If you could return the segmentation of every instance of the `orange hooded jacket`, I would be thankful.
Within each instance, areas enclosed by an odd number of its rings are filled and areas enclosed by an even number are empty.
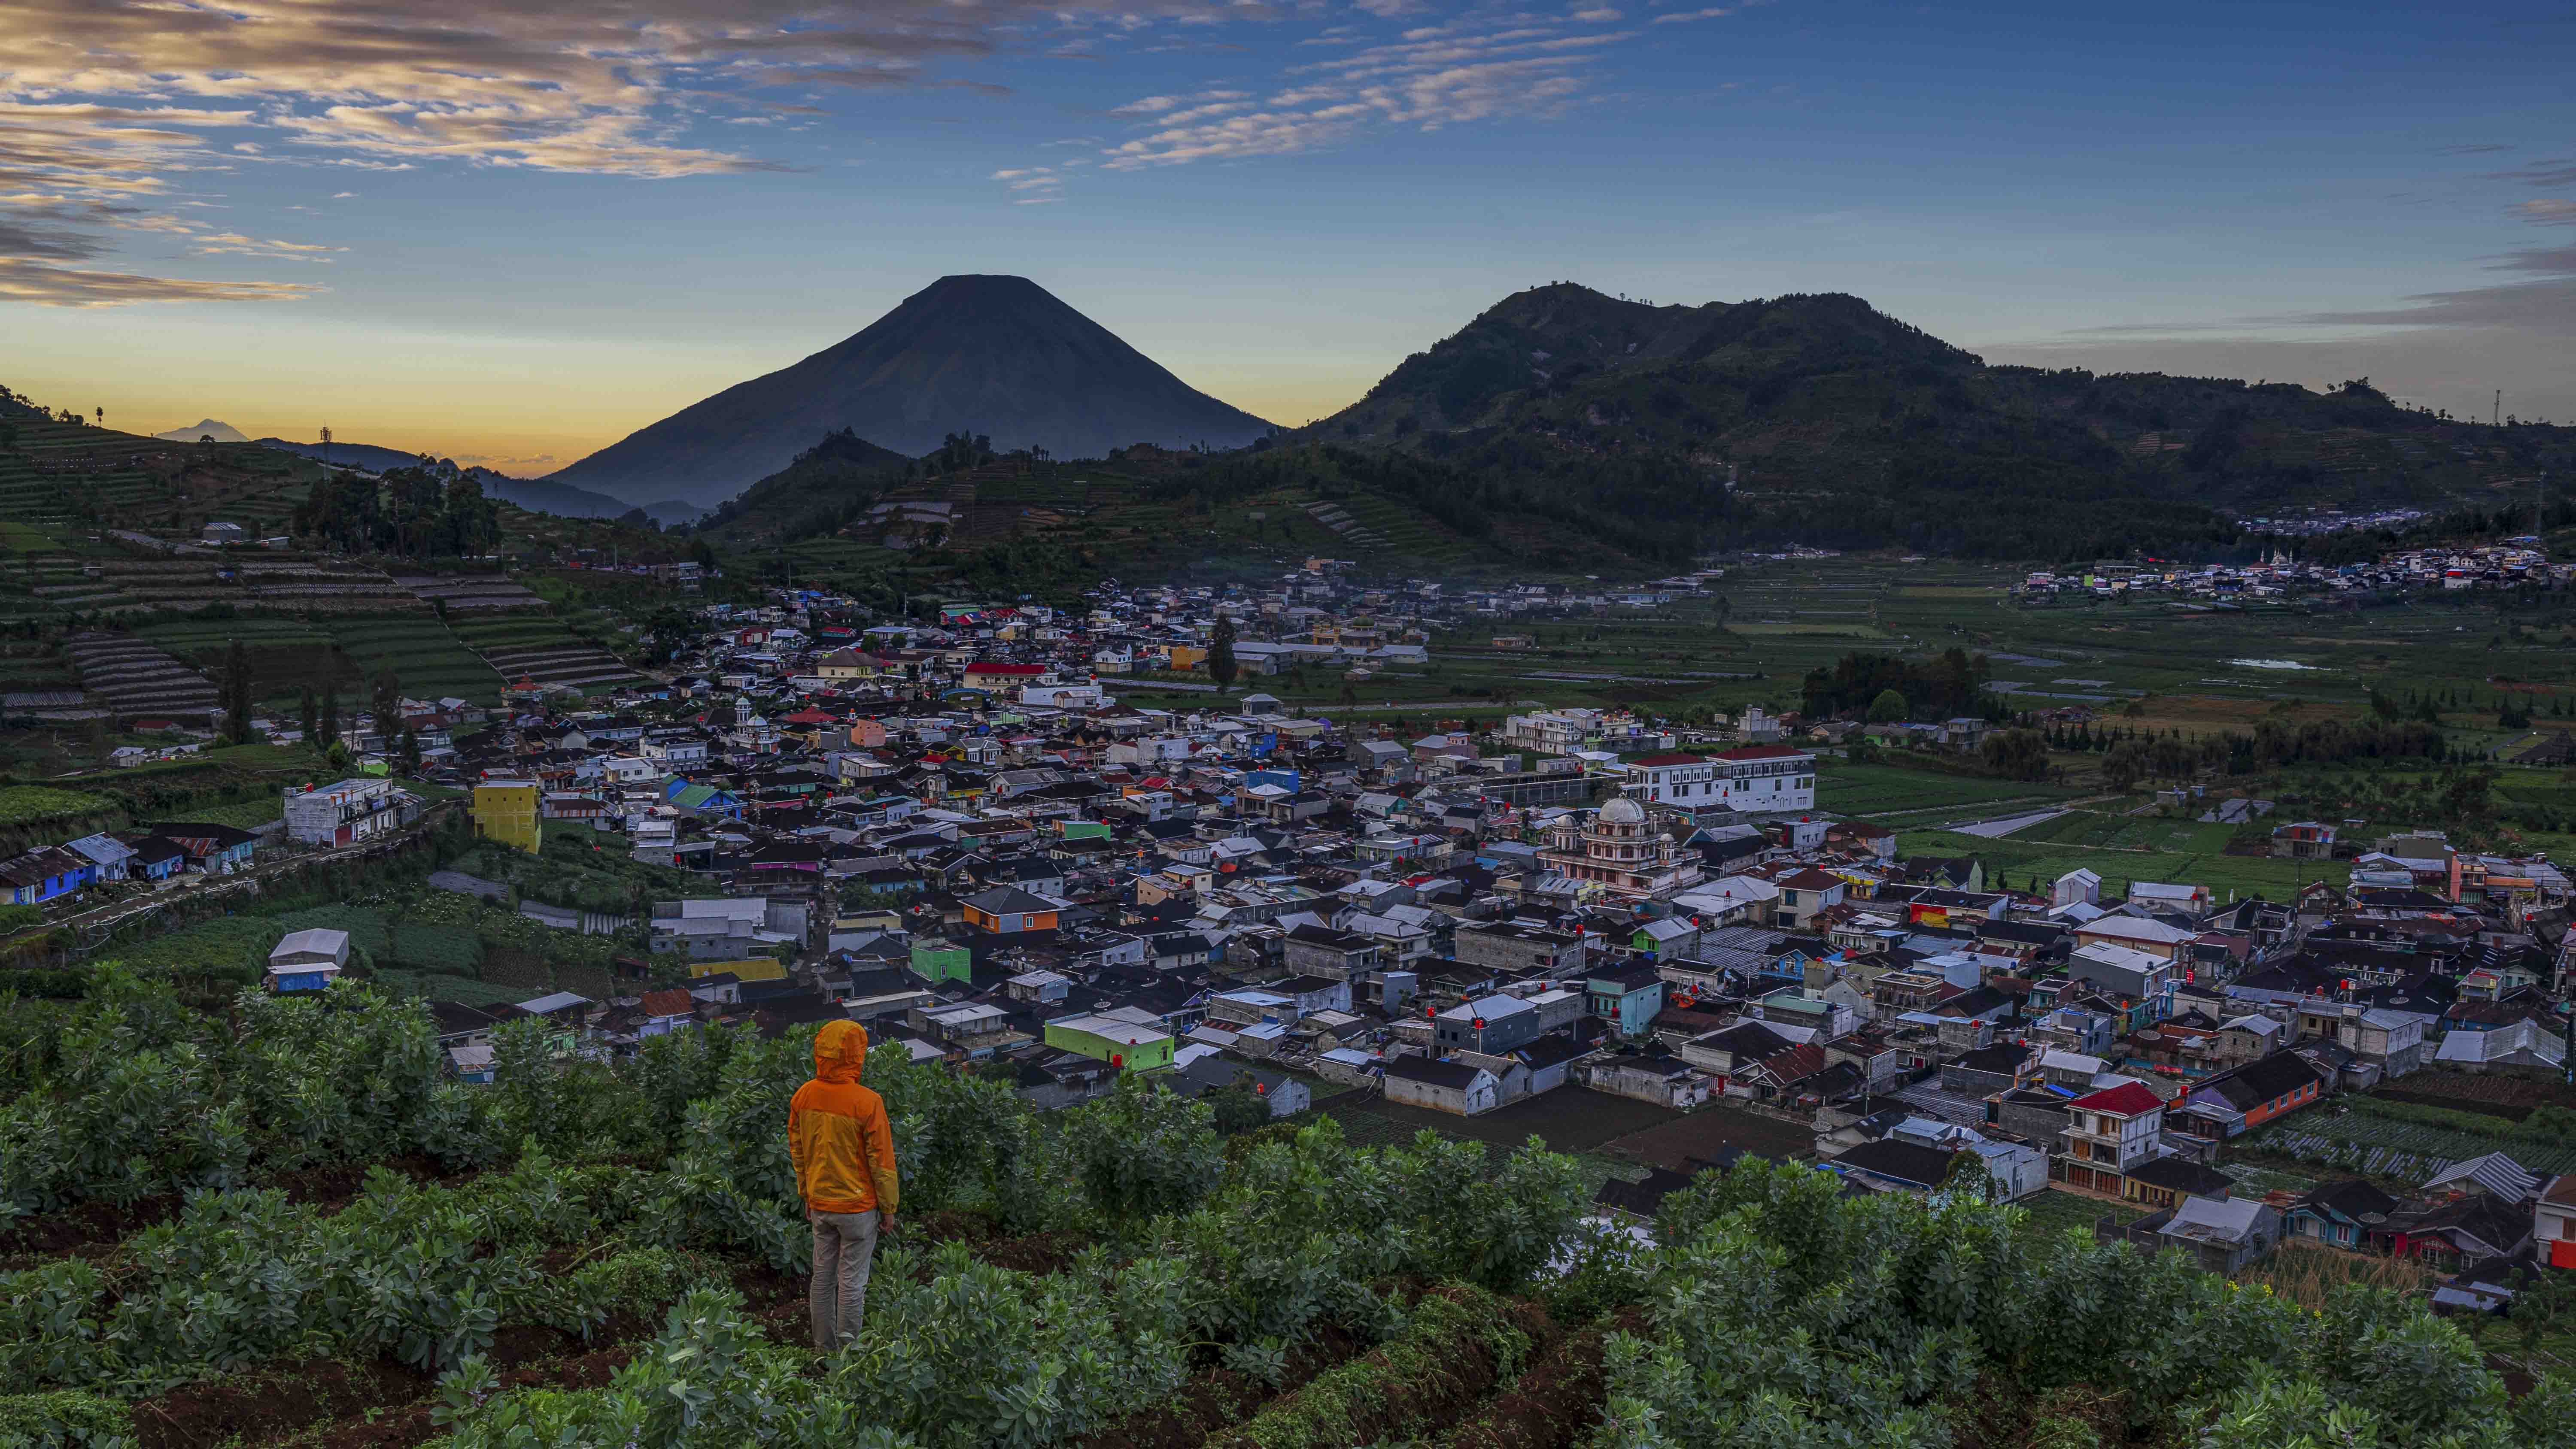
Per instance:
[[[881,1208],[890,1219],[899,1202],[899,1181],[888,1119],[881,1095],[859,1083],[870,1039],[859,1023],[843,1020],[823,1023],[814,1040],[815,1077],[798,1089],[791,1101],[787,1131],[800,1194],[810,1209],[831,1213],[861,1213]]]

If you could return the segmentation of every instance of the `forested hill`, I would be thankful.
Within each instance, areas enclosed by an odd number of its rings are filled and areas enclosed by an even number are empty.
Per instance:
[[[852,522],[891,485],[918,471],[912,459],[842,429],[828,432],[789,463],[718,506],[698,525],[701,531],[728,538],[796,539],[830,534]]]
[[[1839,546],[1895,545],[1972,555],[2051,558],[2212,545],[2235,534],[2220,512],[2260,513],[2303,504],[2435,503],[2536,487],[2544,471],[2576,464],[2576,429],[2519,423],[2493,428],[2400,407],[2360,379],[2323,394],[2292,384],[1995,366],[1840,293],[1689,306],[1654,306],[1559,283],[1515,294],[1389,374],[1358,403],[1292,437],[1442,461],[1504,493],[1546,497],[1659,529],[1694,528],[1701,546],[1792,540]]]

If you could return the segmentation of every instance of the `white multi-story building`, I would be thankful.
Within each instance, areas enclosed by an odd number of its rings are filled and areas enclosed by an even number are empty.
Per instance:
[[[315,845],[346,845],[367,839],[379,833],[396,829],[419,816],[421,800],[385,778],[353,778],[303,791],[288,791],[282,801],[282,814],[289,836],[299,842]]]
[[[1568,708],[1507,717],[1502,732],[1504,742],[1511,747],[1549,755],[1567,755],[1583,747],[1584,740],[1600,726],[1599,712],[1577,708]]]
[[[1813,810],[1815,803],[1814,754],[1786,746],[1753,746],[1706,755],[1682,753],[1655,755],[1628,762],[1625,794],[1641,803],[1691,810],[1724,808],[1746,813],[1781,813]]]

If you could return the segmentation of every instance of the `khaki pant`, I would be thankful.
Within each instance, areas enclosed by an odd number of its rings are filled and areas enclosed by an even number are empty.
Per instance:
[[[852,1214],[813,1212],[813,1244],[810,1298],[813,1339],[816,1349],[828,1352],[838,1347],[842,1337],[856,1337],[862,1323],[866,1291],[881,1219],[878,1211]]]

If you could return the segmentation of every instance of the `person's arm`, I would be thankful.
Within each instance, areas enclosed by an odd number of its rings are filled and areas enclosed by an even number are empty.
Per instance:
[[[788,1117],[787,1136],[792,1168],[800,1198],[805,1196],[808,1167],[803,1136],[799,1129],[801,1110],[792,1105]],[[815,1214],[809,1203],[805,1208],[805,1215],[810,1223]]]
[[[869,1166],[882,1228],[891,1228],[899,1201],[899,1172],[891,1138],[890,1123],[880,1098],[873,1103],[866,1136],[870,1159]]]

